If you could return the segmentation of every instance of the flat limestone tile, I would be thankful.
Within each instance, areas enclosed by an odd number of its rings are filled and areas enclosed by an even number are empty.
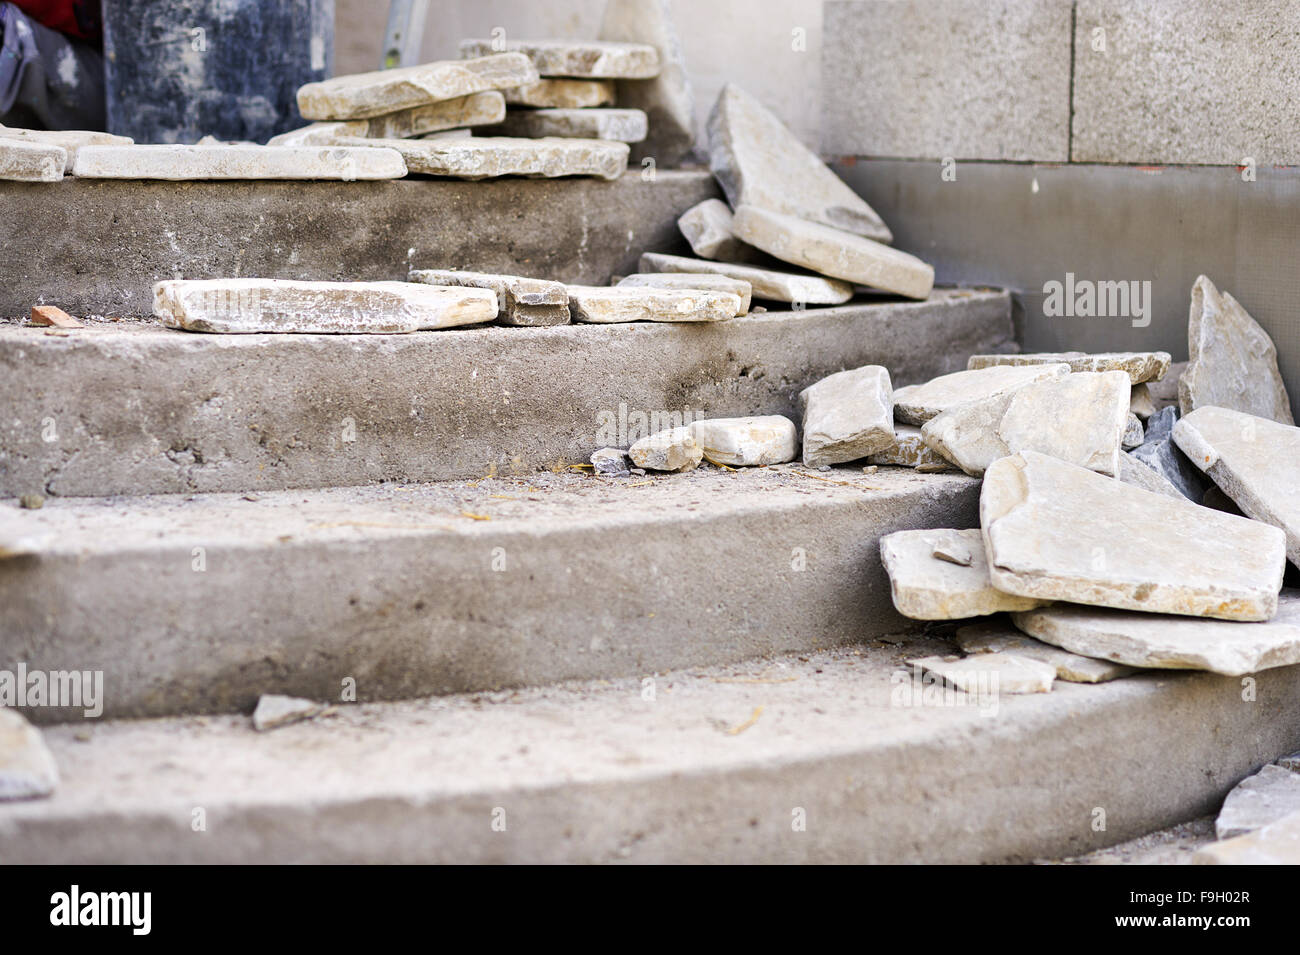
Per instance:
[[[747,314],[751,303],[752,287],[749,282],[724,276],[699,273],[638,273],[621,278],[616,285],[620,287],[651,287],[675,289],[696,289],[730,293],[739,296],[741,300],[739,315]]]
[[[797,436],[795,424],[783,415],[709,419],[693,422],[690,426],[696,441],[702,447],[704,459],[714,464],[736,467],[768,466],[793,461],[797,454]]]
[[[661,69],[659,52],[648,44],[558,39],[512,40],[507,38],[504,42],[491,39],[467,39],[460,42],[461,57],[483,57],[502,51],[520,53],[527,57],[542,77],[562,77],[592,79],[648,79],[658,76]]]
[[[936,675],[964,692],[996,697],[1000,693],[1017,694],[1049,692],[1056,677],[1056,668],[1050,664],[1009,653],[983,653],[961,659],[935,656],[908,660],[909,664]]]
[[[753,259],[758,252],[736,237],[733,228],[733,213],[726,203],[717,199],[708,199],[688,209],[678,220],[679,229],[690,245],[694,253],[702,258],[727,262],[742,262]]]
[[[1024,450],[994,462],[985,473],[980,502],[981,523],[994,586],[1009,593],[1121,609],[1246,621],[1268,621],[1276,610],[1285,562],[1285,536],[1276,528],[1149,492],[1046,455]]]
[[[518,276],[491,274],[459,270],[412,270],[408,280],[436,286],[486,288],[496,292],[498,303],[497,323],[505,325],[534,327],[570,323],[568,288],[562,283]]]
[[[66,150],[60,146],[17,139],[0,139],[0,180],[39,182],[56,182],[62,180],[69,158]]]
[[[627,168],[628,148],[627,144],[597,140],[550,138],[541,139],[473,136],[469,138],[409,140],[405,139],[345,140],[348,145],[369,144],[393,149],[400,153],[411,173],[475,180],[505,176],[521,176],[529,178],[551,178],[567,176],[591,176],[611,180],[619,178]]]
[[[225,279],[217,280],[167,280],[154,285],[154,314],[168,326],[192,331],[234,333],[283,332],[331,334],[397,333],[489,322],[497,315],[497,297],[491,289],[438,287],[412,282],[313,282],[267,279]]]
[[[892,389],[888,370],[881,366],[871,365],[832,374],[804,389],[799,396],[803,411],[803,460],[806,465],[816,467],[856,460],[891,447],[894,442],[892,407]]]
[[[754,297],[767,300],[812,305],[833,305],[846,303],[853,297],[853,288],[850,284],[817,276],[775,271],[746,265],[727,263],[656,253],[644,253],[640,260],[640,272],[673,272],[723,275],[751,283]]]
[[[390,149],[373,147],[368,141],[357,148],[345,146],[264,146],[226,145],[204,146],[168,145],[87,146],[80,148],[74,167],[74,175],[80,178],[158,180],[377,180],[403,178],[407,171],[401,155]]]
[[[1067,682],[1088,683],[1107,682],[1137,673],[1137,669],[1105,660],[1075,654],[1035,639],[1004,622],[992,621],[986,623],[972,624],[958,628],[955,637],[958,646],[966,653],[1007,652],[1054,665],[1057,678]]]
[[[479,58],[435,62],[419,65],[336,77],[300,87],[297,94],[298,109],[304,118],[318,120],[349,120],[370,118],[490,90],[502,90],[535,82],[540,78],[528,58],[517,52],[489,52]]]
[[[998,428],[998,435],[1011,452],[1031,449],[1113,477],[1119,474],[1119,457],[1128,422],[1131,385],[1127,374],[1122,369],[1099,372],[1077,372],[1057,379],[1033,383],[1014,392]]]
[[[1070,352],[1052,353],[976,355],[968,359],[967,369],[976,369],[1001,365],[1069,364],[1071,372],[1101,372],[1119,370],[1127,373],[1133,385],[1162,379],[1171,367],[1171,357],[1169,352],[1151,352],[1099,353]]]
[[[894,395],[896,417],[901,421],[919,426],[946,410],[960,404],[1007,393],[1035,382],[1062,377],[1070,373],[1068,365],[1053,365],[1022,367],[1000,367],[955,372],[935,378],[928,382],[896,389]]]
[[[459,128],[488,125],[501,122],[506,116],[505,98],[500,91],[490,90],[385,114],[357,122],[364,123],[364,130],[357,135],[374,139],[404,139]]]
[[[0,126],[0,139],[8,139],[48,146],[56,146],[65,150],[66,155],[64,174],[71,174],[77,151],[84,145],[129,145],[134,142],[130,137],[120,136],[98,131],[72,130],[39,130]]]
[[[881,557],[891,582],[891,593],[896,609],[906,617],[925,620],[949,620],[988,615],[1008,611],[1026,610],[1043,605],[1043,601],[1013,595],[997,590],[990,581],[980,530],[958,530],[936,529],[894,532],[881,538]],[[973,561],[968,567],[934,557],[935,549],[946,542],[958,542],[969,550]]]
[[[640,321],[671,322],[713,322],[730,320],[739,314],[741,302],[739,296],[725,292],[638,287],[604,287],[568,286],[570,308],[575,321],[606,324]]]
[[[510,106],[522,106],[540,108],[558,108],[575,109],[609,107],[616,104],[615,82],[611,80],[594,80],[555,78],[543,78],[536,82],[504,91],[505,102]]]
[[[645,139],[648,133],[647,115],[639,109],[609,108],[585,109],[538,109],[510,110],[499,124],[487,134],[530,138],[553,137],[604,140],[628,143],[638,143]]]

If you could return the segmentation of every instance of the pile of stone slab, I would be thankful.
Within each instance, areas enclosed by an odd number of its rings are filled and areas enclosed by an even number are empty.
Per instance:
[[[979,529],[902,531],[882,538],[881,549],[896,608],[906,616],[926,620],[954,620],[1006,613],[1011,621],[957,632],[961,650],[972,656],[915,661],[947,679],[973,682],[972,670],[998,670],[1004,693],[1049,689],[1021,658],[1057,664],[1057,676],[1103,667],[1106,680],[1139,668],[1206,670],[1236,676],[1300,662],[1300,590],[1282,589],[1287,560],[1300,567],[1300,428],[1295,427],[1270,338],[1234,300],[1202,275],[1193,288],[1189,333],[1190,359],[1178,384],[1179,406],[1154,411],[1149,388],[1171,367],[1168,353],[1059,354],[974,356],[967,370],[892,391],[892,417],[929,451],[982,481]],[[840,434],[871,425],[884,443],[879,394],[854,391],[859,408]],[[841,398],[835,406],[844,415],[853,403]],[[805,420],[805,462],[810,434]],[[1208,480],[1218,497],[1204,493]]]

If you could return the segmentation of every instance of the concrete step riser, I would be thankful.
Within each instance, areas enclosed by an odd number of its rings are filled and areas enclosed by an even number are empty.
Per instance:
[[[789,486],[777,485],[778,474],[690,474],[615,493],[597,478],[568,479],[586,490],[548,520],[466,518],[503,504],[491,496],[528,497],[522,486],[490,481],[454,500],[423,506],[414,488],[402,510],[353,507],[335,497],[286,492],[255,503],[224,495],[222,505],[167,497],[135,504],[59,502],[33,514],[53,535],[52,551],[0,562],[0,670],[103,670],[108,717],[246,710],[266,691],[337,701],[349,677],[360,700],[383,700],[567,680],[632,675],[858,640],[908,625],[894,612],[878,552],[878,537],[897,529],[977,524],[978,482],[956,475],[918,476],[901,469],[868,477],[847,469],[827,474],[854,487],[788,473]],[[79,713],[40,707],[27,712],[37,722],[80,717]],[[593,513],[585,500],[603,496],[606,509]],[[509,503],[526,511],[544,504]]]
[[[565,462],[583,462],[602,444],[623,444],[638,420],[765,414],[797,415],[797,392],[829,373],[866,364],[883,364],[901,385],[962,368],[971,353],[1005,350],[1012,338],[1009,297],[1001,292],[937,293],[931,302],[853,306],[794,314],[773,313],[702,327],[650,324],[522,329],[491,328],[382,336],[198,336],[139,326],[99,327],[56,338],[28,328],[0,326],[0,406],[11,410],[0,422],[0,497],[35,492],[68,496],[262,490],[456,479],[535,471]]]

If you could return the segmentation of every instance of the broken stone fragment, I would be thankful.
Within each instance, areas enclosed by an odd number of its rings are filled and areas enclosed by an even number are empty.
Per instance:
[[[56,182],[62,180],[69,161],[67,151],[60,146],[16,139],[0,139],[0,180],[40,182]]]
[[[894,424],[894,442],[888,447],[865,458],[869,464],[899,466],[932,470],[947,470],[953,467],[950,461],[926,445],[920,429],[912,425]]]
[[[902,422],[917,425],[922,425],[942,412],[961,404],[1005,394],[1035,382],[1064,377],[1070,372],[1067,364],[1018,367],[1003,366],[956,372],[941,376],[924,383],[896,389],[894,393],[895,415]]]
[[[58,784],[59,776],[53,756],[47,747],[40,731],[15,709],[0,705],[0,801],[40,798],[50,795]]]
[[[598,450],[591,455],[590,460],[596,474],[611,476],[626,476],[630,473],[628,453],[620,449],[606,447]]]
[[[1101,683],[1132,675],[1137,669],[1108,661],[1079,655],[1039,641],[1002,622],[990,622],[963,626],[956,631],[955,638],[962,651],[968,654],[995,652],[1006,652],[1052,665],[1056,670],[1057,679],[1078,683]]]
[[[628,451],[629,458],[639,467],[652,470],[681,472],[695,469],[703,458],[703,448],[698,444],[690,427],[677,427],[650,435],[635,442]]]
[[[623,323],[637,321],[676,322],[711,322],[728,320],[740,314],[741,301],[739,296],[725,292],[625,286],[607,287],[567,286],[573,321],[593,323]]]
[[[1145,439],[1145,430],[1140,419],[1130,411],[1127,416],[1125,429],[1122,437],[1121,446],[1124,451],[1129,451],[1141,446]]]
[[[526,56],[541,77],[562,77],[592,79],[650,79],[659,75],[661,68],[658,51],[652,46],[640,43],[552,39],[525,40],[467,39],[460,42],[461,57],[486,57],[501,50]]]
[[[653,157],[657,164],[664,167],[676,166],[694,147],[694,97],[681,42],[673,19],[668,0],[608,0],[599,34],[599,40],[646,44],[654,47],[659,54],[660,73],[650,80],[619,80],[618,97],[621,104],[643,110],[649,118],[649,136],[632,150],[632,161],[639,164],[646,157]]]
[[[1264,827],[1242,836],[1210,844],[1199,849],[1192,858],[1193,864],[1254,865],[1300,865],[1300,811]]]
[[[980,504],[981,521],[993,585],[1003,591],[1024,596],[1124,609],[1250,621],[1270,620],[1276,610],[1285,562],[1285,537],[1279,529],[1144,491],[1042,453],[1023,451],[994,462],[985,473]]]
[[[528,58],[517,52],[492,53],[489,49],[489,55],[456,61],[440,61],[414,66],[341,76],[301,86],[296,94],[299,110],[303,118],[318,120],[346,120],[370,118],[490,90],[501,90],[536,82],[539,77]]]
[[[897,531],[881,538],[882,561],[890,579],[893,603],[900,613],[913,619],[930,620],[953,620],[1042,606],[1043,601],[1011,595],[998,590],[991,584],[979,530],[936,530]],[[971,557],[971,563],[965,566],[935,557],[934,552],[938,546],[950,547],[964,546]]]
[[[1201,503],[1208,484],[1197,468],[1177,446],[1173,439],[1173,430],[1178,414],[1177,409],[1167,405],[1148,419],[1143,444],[1129,452],[1137,459],[1159,474],[1189,500]]]
[[[194,331],[232,333],[285,332],[310,333],[397,333],[489,322],[497,316],[497,295],[489,289],[436,287],[414,282],[310,282],[270,279],[224,279],[216,280],[167,280],[154,285],[154,313],[167,326]]]
[[[1300,814],[1300,775],[1278,766],[1266,765],[1255,774],[1247,777],[1235,786],[1225,799],[1216,821],[1216,835],[1219,840],[1234,838],[1262,828],[1294,814]]]
[[[1300,565],[1300,428],[1225,408],[1207,406],[1196,409],[1173,425],[1173,439],[1191,462],[1205,473],[1249,517],[1280,528],[1286,535],[1288,557],[1293,564]]]
[[[71,174],[77,151],[83,146],[92,145],[131,145],[134,141],[129,137],[113,135],[105,132],[77,130],[38,130],[0,126],[0,139],[10,139],[47,146],[55,146],[63,149],[67,155],[63,169],[64,174]]]
[[[734,84],[727,84],[722,90],[708,120],[710,166],[733,208],[747,205],[812,221],[884,243],[892,242],[892,233],[872,208],[806,147],[775,115]]]
[[[932,557],[963,567],[971,567],[974,559],[972,547],[976,542],[952,534],[944,536],[933,545]]]
[[[783,261],[813,270],[825,275],[916,299],[928,298],[933,286],[934,268],[914,256],[884,244],[826,225],[748,205],[736,207],[732,225],[735,235],[745,242]]]
[[[640,260],[639,271],[723,275],[751,283],[754,297],[767,300],[812,305],[827,305],[842,304],[852,298],[853,289],[850,284],[817,276],[775,271],[744,265],[718,262],[656,253],[644,253]]]
[[[711,463],[733,467],[769,466],[793,461],[797,453],[797,435],[794,423],[784,416],[766,416],[708,419],[694,422],[690,427],[697,443],[703,450],[703,457]]]
[[[59,307],[49,305],[32,306],[30,317],[31,324],[37,326],[55,327],[69,329],[83,328],[85,326]]]
[[[707,199],[687,210],[678,220],[679,229],[687,240],[695,254],[703,258],[728,262],[752,261],[758,252],[737,238],[733,230],[733,213],[725,203],[717,199]]]
[[[1182,416],[1204,406],[1217,406],[1291,425],[1295,424],[1288,396],[1277,363],[1276,348],[1271,338],[1230,294],[1220,292],[1206,276],[1200,275],[1193,286],[1188,335],[1190,361],[1179,382],[1179,405]]]
[[[1156,407],[1147,382],[1133,386],[1131,393],[1129,410],[1143,423],[1157,411]]]
[[[1015,627],[1038,639],[1076,653],[1139,667],[1206,670],[1234,677],[1300,662],[1300,591],[1288,589],[1279,594],[1276,615],[1266,622],[1240,622],[1200,619],[1163,614],[1123,611],[1061,604],[1013,615]]]
[[[594,176],[611,180],[619,178],[627,168],[628,144],[597,140],[550,138],[540,139],[472,136],[468,138],[408,139],[345,139],[339,141],[351,145],[383,146],[400,152],[410,173],[451,177],[473,180],[506,176],[521,176],[531,178],[552,178],[566,176]]]
[[[952,463],[971,476],[980,477],[994,461],[1011,453],[998,429],[1015,392],[1006,392],[985,398],[958,404],[943,411],[925,423],[920,430],[922,439],[934,454]]]
[[[566,324],[570,322],[567,287],[562,283],[531,278],[456,270],[412,270],[409,276],[410,281],[436,286],[486,288],[496,293],[498,306],[497,323],[505,325],[530,327]]]
[[[638,109],[585,109],[540,109],[510,110],[500,124],[487,131],[490,135],[531,138],[552,137],[603,140],[637,144],[646,138],[648,130],[646,114]]]
[[[807,466],[814,467],[856,460],[886,449],[894,444],[891,383],[888,371],[883,366],[870,365],[833,374],[804,389],[799,397],[803,412],[803,461]]]
[[[316,717],[328,709],[327,705],[311,700],[275,694],[264,694],[260,696],[252,717],[254,729],[258,731],[266,731]]]
[[[720,275],[676,273],[639,273],[620,278],[616,284],[620,287],[651,287],[673,289],[693,289],[718,292],[725,292],[739,296],[741,300],[739,315],[747,314],[751,304],[752,287],[749,282]]]
[[[1122,482],[1147,491],[1164,495],[1179,500],[1188,500],[1163,474],[1126,451],[1120,454],[1120,469],[1119,478]]]
[[[485,91],[465,96],[384,114],[355,122],[364,126],[361,132],[349,134],[376,139],[409,138],[458,128],[487,125],[501,122],[506,116],[505,97],[499,91]]]
[[[1049,692],[1056,677],[1056,668],[1050,664],[1009,653],[983,653],[961,659],[936,656],[906,660],[910,664],[936,675],[963,692],[994,696],[1001,693],[1018,694]]]
[[[615,81],[554,78],[543,78],[536,82],[506,90],[504,94],[507,105],[541,108],[575,109],[609,107],[616,104]]]
[[[1133,385],[1162,379],[1170,368],[1171,357],[1168,352],[1146,352],[1087,353],[1081,352],[974,355],[968,361],[968,370],[1004,365],[1021,366],[1027,365],[1068,364],[1072,372],[1093,372],[1122,371],[1127,373]]]
[[[80,178],[159,180],[331,180],[351,181],[393,179],[405,176],[407,169],[400,155],[388,148],[374,148],[370,141],[361,141],[358,148],[343,147],[226,145],[208,146],[167,145],[87,146],[78,151],[73,174]]]
[[[1026,450],[1036,451],[1113,477],[1119,473],[1119,457],[1129,415],[1128,408],[1131,386],[1124,371],[1074,373],[1055,380],[1036,382],[1014,391],[998,429],[999,436],[1011,452]]]

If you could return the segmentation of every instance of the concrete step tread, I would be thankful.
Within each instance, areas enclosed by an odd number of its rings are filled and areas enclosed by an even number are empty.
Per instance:
[[[49,800],[0,805],[1,861],[695,861],[1009,861],[1070,855],[1110,845],[1203,812],[1238,779],[1297,743],[1300,666],[1259,674],[1260,706],[1242,706],[1238,681],[1207,674],[1153,673],[1099,685],[1057,684],[1051,693],[983,701],[902,705],[904,659],[949,650],[948,641],[912,634],[847,648],[610,681],[382,704],[340,705],[329,715],[259,735],[245,715],[63,725],[45,731],[63,779]],[[493,810],[505,810],[506,832],[492,831]],[[195,808],[205,811],[206,832],[190,828]],[[806,811],[807,831],[791,829],[795,810]],[[1096,806],[1106,808],[1106,829],[1095,829]],[[1239,743],[1222,747],[1225,732]]]

